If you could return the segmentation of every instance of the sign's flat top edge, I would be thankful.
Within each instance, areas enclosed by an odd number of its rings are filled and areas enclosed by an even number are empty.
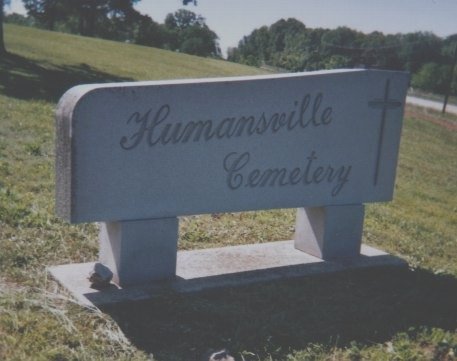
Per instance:
[[[95,91],[106,89],[121,89],[131,87],[169,86],[176,85],[196,85],[216,83],[233,83],[245,81],[290,79],[304,77],[312,77],[324,75],[355,73],[374,73],[378,72],[403,74],[409,77],[409,73],[404,71],[377,69],[367,69],[361,68],[359,69],[343,69],[323,70],[303,72],[256,75],[221,77],[191,78],[170,79],[139,81],[118,82],[83,84],[74,86],[66,91],[60,99],[57,105],[57,112],[58,117],[64,113],[75,107],[82,98]]]
[[[249,80],[279,79],[284,78],[290,78],[306,76],[311,76],[328,74],[339,73],[356,72],[367,71],[367,69],[336,69],[334,70],[322,70],[306,72],[284,73],[276,73],[260,75],[247,75],[241,76],[219,77],[186,78],[137,81],[107,83],[89,84],[77,86],[77,87],[98,88],[106,88],[114,86],[140,86],[163,85],[188,84],[199,83],[228,82],[233,82]]]
[[[85,93],[97,89],[124,87],[134,86],[138,87],[151,86],[174,85],[195,84],[199,84],[223,82],[234,82],[254,80],[268,80],[318,76],[323,75],[345,73],[376,72],[408,73],[404,71],[400,71],[373,69],[336,69],[332,70],[322,70],[305,72],[285,73],[258,75],[235,76],[225,77],[186,78],[139,81],[118,82],[104,83],[99,83],[80,85],[75,86],[69,90],[77,91],[80,93]]]

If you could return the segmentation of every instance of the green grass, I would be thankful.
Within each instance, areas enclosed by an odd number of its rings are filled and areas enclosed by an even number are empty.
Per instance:
[[[413,266],[419,266],[432,270],[457,275],[457,160],[455,156],[457,149],[457,133],[417,118],[407,118],[403,133],[394,202],[368,206],[368,214],[365,226],[365,235],[367,242],[377,245],[389,251],[403,255]]]
[[[113,81],[142,80],[152,80],[176,78],[189,78],[264,74],[265,71],[233,63],[206,58],[202,58],[148,47],[65,34],[6,24],[6,45],[12,54],[0,63],[0,86],[5,94],[25,99],[41,99],[56,101],[69,87],[81,83],[91,83]]]
[[[395,198],[391,203],[368,205],[364,233],[364,241],[405,258],[412,267],[408,270],[379,269],[187,295],[168,295],[134,305],[107,307],[102,313],[84,309],[74,304],[45,272],[46,265],[96,260],[97,254],[97,227],[93,225],[69,225],[54,216],[54,126],[53,113],[56,101],[67,87],[81,82],[259,74],[260,70],[209,59],[204,59],[148,48],[6,25],[6,41],[10,55],[0,63],[0,359],[10,360],[120,360],[153,358],[159,360],[192,360],[211,348],[228,347],[238,359],[255,360],[455,360],[457,353],[457,133],[422,119],[419,111],[405,118]],[[287,239],[293,234],[294,210],[207,215],[181,218],[180,249],[190,249]]]

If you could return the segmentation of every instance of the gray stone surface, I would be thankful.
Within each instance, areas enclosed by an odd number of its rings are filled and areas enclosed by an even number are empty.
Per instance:
[[[315,275],[371,267],[387,267],[394,266],[406,267],[407,263],[401,259],[366,245],[362,245],[361,255],[351,259],[337,262],[325,261],[295,249],[293,241],[281,241],[270,243],[178,252],[177,270],[175,278],[166,282],[152,282],[137,286],[122,288],[112,283],[110,287],[99,290],[92,288],[87,277],[95,263],[74,264],[50,267],[49,272],[57,280],[73,295],[80,304],[91,307],[99,305],[146,299],[168,292],[192,292],[222,287],[239,286],[263,282]]]
[[[57,213],[71,222],[103,221],[108,222],[170,217],[193,214],[278,208],[313,207],[384,201],[392,199],[404,101],[409,78],[407,73],[375,70],[339,70],[307,73],[234,78],[166,81],[78,86],[68,91],[59,102],[57,113]]]
[[[101,221],[100,242],[100,263],[112,272],[113,281],[122,287],[173,279],[175,275],[178,228],[177,216],[205,213],[300,207],[297,218],[296,248],[324,259],[352,258],[358,262],[363,222],[363,202],[390,201],[393,192],[404,103],[409,77],[408,73],[376,70],[340,70],[307,73],[231,78],[86,85],[71,88],[62,98],[56,111],[56,208],[58,215],[73,223]],[[182,253],[180,278],[191,277],[189,282],[170,281],[173,287],[198,288],[202,277],[204,286],[245,282],[280,275],[292,276],[310,256],[297,251],[282,253],[284,249],[275,245],[256,253],[237,248]],[[90,276],[102,286],[109,272],[102,274],[94,273]],[[231,273],[224,276],[219,270]]]
[[[364,215],[364,205],[343,205],[341,206],[335,206],[308,208],[301,208],[297,209],[295,232],[295,247],[300,250],[325,260],[356,257],[360,252],[362,236]]]
[[[147,220],[101,223],[99,242],[100,242],[100,262],[108,267],[113,273],[113,281],[121,286],[133,285],[155,280],[169,279],[175,277],[176,266],[178,231],[178,218],[170,218]]]

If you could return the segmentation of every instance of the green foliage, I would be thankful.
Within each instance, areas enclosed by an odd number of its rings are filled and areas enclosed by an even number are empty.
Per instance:
[[[445,93],[449,82],[450,66],[433,63],[425,63],[421,68],[412,78],[412,86],[417,87],[430,92],[441,94]]]
[[[57,21],[65,20],[68,16],[68,11],[70,3],[67,1],[43,0],[23,0],[24,6],[28,12],[28,14],[34,18],[37,23],[51,30],[54,30]]]
[[[140,0],[83,0],[79,1],[65,0],[23,0],[24,5],[27,10],[28,15],[35,20],[36,24],[50,30],[57,29],[88,36],[92,36],[123,40],[129,37],[129,32],[130,26],[140,14],[132,6]]]
[[[221,52],[217,42],[218,37],[205,23],[205,19],[199,15],[185,9],[181,9],[172,14],[168,14],[164,24],[165,30],[168,34],[169,41],[165,43],[165,48],[172,50],[176,50],[185,53],[194,55],[220,57]]]
[[[180,9],[171,15],[171,13],[166,16],[165,23],[166,27],[172,30],[184,30],[188,28],[196,26],[197,27],[204,27],[205,22],[203,17],[185,9]]]
[[[4,21],[5,23],[9,23],[19,25],[26,26],[30,26],[34,25],[32,19],[23,15],[15,13],[13,13],[5,16]]]
[[[186,53],[194,55],[220,57],[221,53],[217,41],[218,37],[205,23],[205,19],[199,15],[185,9],[181,9],[172,14],[168,14],[164,24],[159,24],[152,20],[149,16],[141,14],[132,6],[140,0],[85,0],[81,1],[65,0],[23,0],[29,16],[23,19],[15,18],[10,20],[17,22],[25,22],[52,30],[56,30],[88,36],[135,43],[142,45],[157,47]]]
[[[326,59],[324,63],[326,69],[331,69],[346,68],[351,67],[351,60],[348,56],[338,55],[331,55],[330,57]]]
[[[445,68],[450,66],[454,43],[457,43],[457,34],[450,36],[444,40],[429,32],[417,32],[405,34],[386,35],[378,31],[367,34],[345,27],[339,27],[335,29],[308,28],[296,19],[282,19],[268,27],[264,26],[254,30],[250,35],[243,37],[236,48],[228,49],[228,60],[249,65],[259,66],[266,65],[292,71],[307,71],[325,69],[363,67],[410,71],[413,75],[417,75],[415,79],[415,86],[428,90],[438,91],[442,94],[446,81]],[[439,77],[433,78],[432,73]],[[456,89],[454,85],[453,90],[455,94]]]
[[[415,32],[399,36],[401,46],[399,52],[399,56],[405,70],[408,70],[414,74],[426,63],[434,62],[439,64],[441,61],[441,52],[443,44],[443,40],[432,33],[428,32]]]
[[[152,20],[149,16],[145,15],[140,15],[137,20],[132,26],[132,37],[135,43],[137,44],[160,48],[165,48],[165,44],[169,44],[171,40],[169,32],[161,25]]]

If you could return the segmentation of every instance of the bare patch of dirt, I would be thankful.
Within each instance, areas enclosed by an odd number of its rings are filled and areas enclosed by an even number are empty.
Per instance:
[[[457,117],[454,117],[450,116],[442,115],[439,113],[425,108],[407,105],[405,109],[405,116],[415,118],[426,120],[438,125],[450,131],[457,131]]]

